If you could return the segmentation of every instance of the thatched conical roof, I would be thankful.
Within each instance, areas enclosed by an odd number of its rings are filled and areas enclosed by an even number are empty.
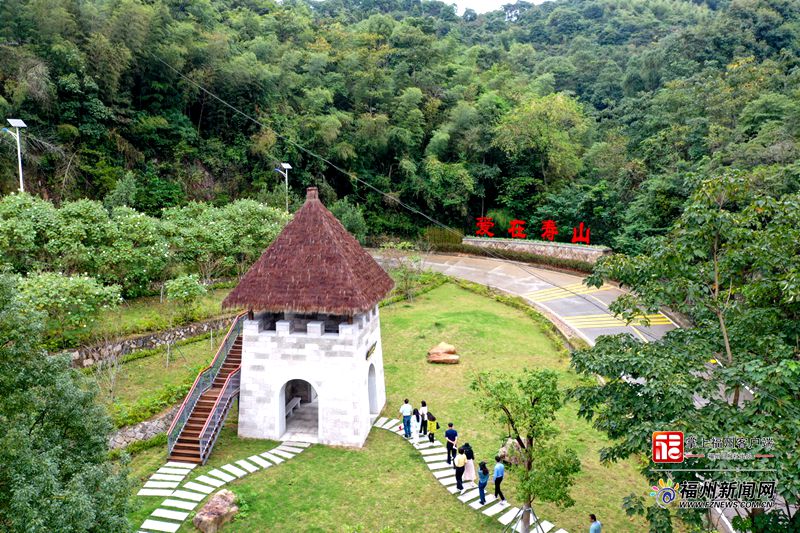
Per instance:
[[[244,307],[251,310],[286,311],[305,313],[353,314],[370,309],[392,289],[394,283],[387,274],[319,200],[317,187],[309,187],[304,205],[243,277],[237,286],[223,301],[223,307]]]

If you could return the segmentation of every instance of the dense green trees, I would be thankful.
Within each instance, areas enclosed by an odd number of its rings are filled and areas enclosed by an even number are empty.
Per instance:
[[[29,189],[60,203],[86,196],[158,216],[161,210],[201,199],[222,203],[274,189],[279,177],[272,171],[277,160],[292,161],[292,188],[327,183],[337,195],[363,207],[369,233],[417,234],[422,224],[395,200],[410,204],[462,229],[472,230],[472,216],[493,207],[505,207],[516,217],[534,221],[545,213],[565,227],[580,219],[594,225],[593,239],[626,251],[643,250],[642,239],[664,233],[680,213],[694,183],[683,176],[731,167],[754,170],[778,193],[798,190],[798,62],[800,6],[791,1],[573,0],[507,6],[503,11],[457,17],[451,6],[435,1],[422,2],[331,0],[321,3],[260,1],[243,4],[226,0],[188,6],[164,0],[74,3],[67,0],[9,0],[0,7],[0,42],[0,114],[26,118],[25,157]],[[13,143],[0,142],[0,191],[15,188]],[[302,145],[391,195],[386,199],[296,147]],[[177,75],[167,64],[263,123],[257,126]],[[586,196],[605,198],[602,214]]]
[[[177,273],[199,273],[204,280],[242,274],[276,236],[288,220],[286,213],[252,200],[241,200],[219,207],[204,203],[191,203],[184,206],[165,209],[161,218],[151,217],[124,206],[107,209],[101,202],[85,199],[63,203],[60,207],[27,194],[12,194],[0,199],[0,263],[21,274],[42,271],[52,271],[78,275],[87,274],[108,285],[119,285],[124,297],[138,296],[148,292],[152,283],[162,281]]]
[[[765,447],[746,448],[753,453],[774,453],[776,458],[751,460],[746,467],[772,469],[765,480],[777,480],[777,491],[786,502],[765,515],[757,509],[743,510],[738,529],[754,531],[795,531],[800,517],[796,511],[800,489],[800,464],[795,452],[800,441],[800,403],[798,399],[800,335],[800,198],[796,193],[775,199],[762,189],[759,174],[727,173],[699,182],[678,222],[669,234],[656,240],[648,254],[633,256],[616,255],[598,264],[590,283],[599,284],[604,277],[612,277],[634,292],[618,299],[611,307],[625,319],[666,306],[686,314],[696,327],[671,331],[661,342],[642,343],[626,335],[602,337],[594,348],[573,354],[573,367],[589,376],[598,375],[606,379],[603,385],[583,385],[576,390],[581,414],[616,440],[600,454],[611,463],[633,455],[649,456],[651,432],[671,429],[710,439],[715,436],[773,437],[776,449],[765,452]],[[741,461],[705,458],[687,460],[683,468],[732,469],[743,467]],[[669,531],[668,511],[652,507],[647,512],[653,531]],[[758,473],[716,471],[703,473],[713,480],[751,480]],[[634,493],[627,504],[632,512],[645,512],[645,506]],[[678,483],[695,480],[693,471],[670,473]],[[654,483],[660,474],[648,460],[642,471]],[[699,520],[700,514],[690,513],[684,518]]]
[[[0,527],[3,531],[50,532],[95,532],[126,531],[130,529],[126,516],[129,494],[127,472],[108,460],[107,437],[112,427],[105,411],[94,399],[95,389],[80,372],[70,368],[69,358],[46,356],[38,345],[40,326],[39,317],[17,298],[17,289],[11,276],[0,273],[0,387],[4,393],[0,395]]]

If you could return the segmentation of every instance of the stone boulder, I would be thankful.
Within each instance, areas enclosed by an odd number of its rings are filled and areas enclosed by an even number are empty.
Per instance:
[[[230,521],[239,510],[235,503],[236,498],[234,493],[226,489],[222,489],[213,496],[201,509],[194,517],[193,522],[196,528],[204,533],[215,533],[219,531],[222,525]]]
[[[498,451],[498,455],[503,462],[508,464],[517,465],[521,464],[521,450],[518,442],[514,439],[508,438],[506,442]]]
[[[428,350],[428,355],[439,354],[457,354],[455,347],[452,345],[444,342],[440,342],[439,344],[435,346]]]
[[[460,358],[457,354],[443,353],[434,353],[427,356],[427,362],[434,364],[457,364]]]

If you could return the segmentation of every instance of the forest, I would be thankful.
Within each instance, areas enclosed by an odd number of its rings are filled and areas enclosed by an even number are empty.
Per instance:
[[[475,216],[492,215],[503,237],[510,218],[526,219],[531,236],[537,239],[541,220],[554,219],[564,229],[555,240],[569,240],[568,229],[582,221],[591,228],[593,241],[627,253],[641,252],[650,237],[666,234],[704,178],[733,171],[745,173],[753,186],[773,198],[799,190],[798,143],[800,136],[800,4],[791,0],[559,0],[536,5],[520,2],[480,16],[470,9],[458,17],[453,6],[438,1],[358,0],[299,1],[243,0],[89,0],[5,0],[0,9],[0,116],[24,119],[23,150],[27,190],[57,204],[79,199],[127,198],[126,205],[151,216],[195,200],[220,206],[244,197],[283,207],[283,178],[273,170],[282,160],[290,163],[289,183],[295,206],[307,185],[318,185],[327,204],[338,199],[364,216],[369,236],[414,238],[430,224],[412,208],[468,234],[475,231]],[[15,142],[4,133],[0,145],[0,193],[17,189]]]

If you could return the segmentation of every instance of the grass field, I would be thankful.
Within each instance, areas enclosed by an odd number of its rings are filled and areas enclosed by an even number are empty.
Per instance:
[[[409,303],[398,304],[381,309],[387,394],[386,416],[394,416],[403,398],[408,396],[416,407],[423,398],[441,422],[454,421],[463,441],[470,441],[479,460],[492,458],[502,441],[502,427],[476,410],[468,386],[474,372],[491,369],[511,371],[527,368],[552,368],[560,374],[563,388],[577,383],[578,377],[568,369],[568,355],[522,312],[447,283]],[[499,531],[497,522],[465,507],[434,481],[421,459],[394,435],[374,429],[362,451],[314,446],[295,460],[231,483],[229,487],[247,502],[247,513],[228,528],[232,531],[378,531],[385,527],[392,531]],[[572,491],[576,506],[562,510],[550,504],[534,502],[535,509],[541,517],[573,533],[587,529],[586,514],[595,512],[610,532],[647,530],[644,519],[627,517],[621,507],[621,498],[633,492],[644,494],[649,487],[630,461],[607,467],[600,465],[597,452],[607,441],[585,421],[577,418],[575,405],[568,405],[558,416],[563,442],[577,451],[583,468]],[[206,469],[268,449],[273,443],[235,438],[235,416],[231,416]],[[455,344],[462,357],[460,365],[431,366],[425,362],[426,349],[442,340]],[[132,465],[139,486],[165,459],[165,449],[146,450],[134,458]],[[161,502],[154,498],[137,498],[139,508],[130,515],[135,527]],[[507,476],[506,496],[516,502],[513,470]],[[181,531],[191,531],[186,524]]]
[[[89,342],[93,339],[107,339],[126,336],[138,333],[168,329],[170,325],[170,317],[172,313],[172,308],[169,302],[161,302],[157,296],[139,298],[125,302],[115,309],[103,313],[91,326],[83,336],[83,342]],[[232,313],[221,309],[221,302],[232,289],[214,289],[208,291],[205,295],[198,299],[196,310],[190,320],[201,320]],[[172,325],[180,325],[180,321],[176,317]]]

